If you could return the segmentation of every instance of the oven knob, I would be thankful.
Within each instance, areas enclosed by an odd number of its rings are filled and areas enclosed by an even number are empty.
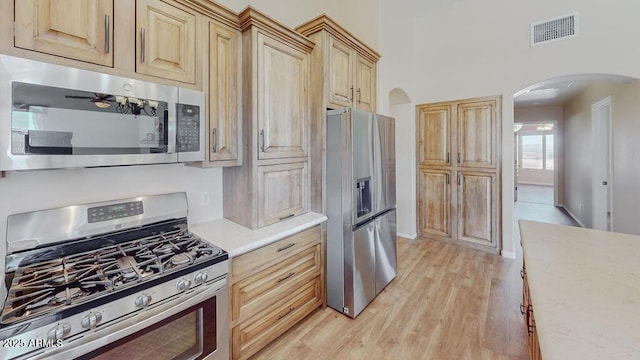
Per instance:
[[[184,279],[182,279],[177,282],[177,290],[180,291],[184,291],[188,290],[191,284],[191,281]]]
[[[194,280],[196,284],[200,284],[204,283],[208,279],[208,275],[205,273],[199,273],[195,276]]]
[[[135,306],[141,308],[148,306],[151,302],[152,299],[150,295],[146,294],[142,294],[135,299]]]
[[[62,323],[57,325],[48,331],[47,335],[48,339],[53,340],[61,340],[71,332],[71,327],[70,325],[66,323]]]
[[[81,320],[81,326],[86,329],[92,329],[96,328],[96,327],[102,319],[102,315],[98,312],[94,312],[96,313],[90,313]]]

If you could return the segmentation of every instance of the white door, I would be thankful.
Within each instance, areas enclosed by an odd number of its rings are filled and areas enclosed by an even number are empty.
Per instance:
[[[608,97],[592,105],[593,168],[592,189],[593,194],[592,225],[593,229],[611,231],[611,220],[612,216],[611,207],[611,190],[612,186],[611,157],[611,98]]]

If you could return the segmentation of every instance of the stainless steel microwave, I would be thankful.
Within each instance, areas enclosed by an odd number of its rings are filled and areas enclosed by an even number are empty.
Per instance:
[[[0,55],[0,170],[20,170],[127,165],[202,161],[204,156],[204,92],[175,87],[4,55]]]

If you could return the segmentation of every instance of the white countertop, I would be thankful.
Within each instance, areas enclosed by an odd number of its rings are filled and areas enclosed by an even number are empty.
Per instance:
[[[640,236],[606,232],[574,227],[540,223],[520,220],[520,228],[531,300],[543,360],[596,359],[640,359]]]
[[[250,229],[226,219],[218,219],[193,226],[188,229],[202,238],[227,251],[230,258],[236,257],[243,254],[274,242],[283,238],[319,224],[327,220],[327,216],[320,214],[311,212],[296,217],[254,230]]]

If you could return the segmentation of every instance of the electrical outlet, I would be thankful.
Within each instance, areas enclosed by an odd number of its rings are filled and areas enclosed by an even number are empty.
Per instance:
[[[201,202],[202,206],[209,206],[210,202],[210,193],[208,192],[201,192]]]

